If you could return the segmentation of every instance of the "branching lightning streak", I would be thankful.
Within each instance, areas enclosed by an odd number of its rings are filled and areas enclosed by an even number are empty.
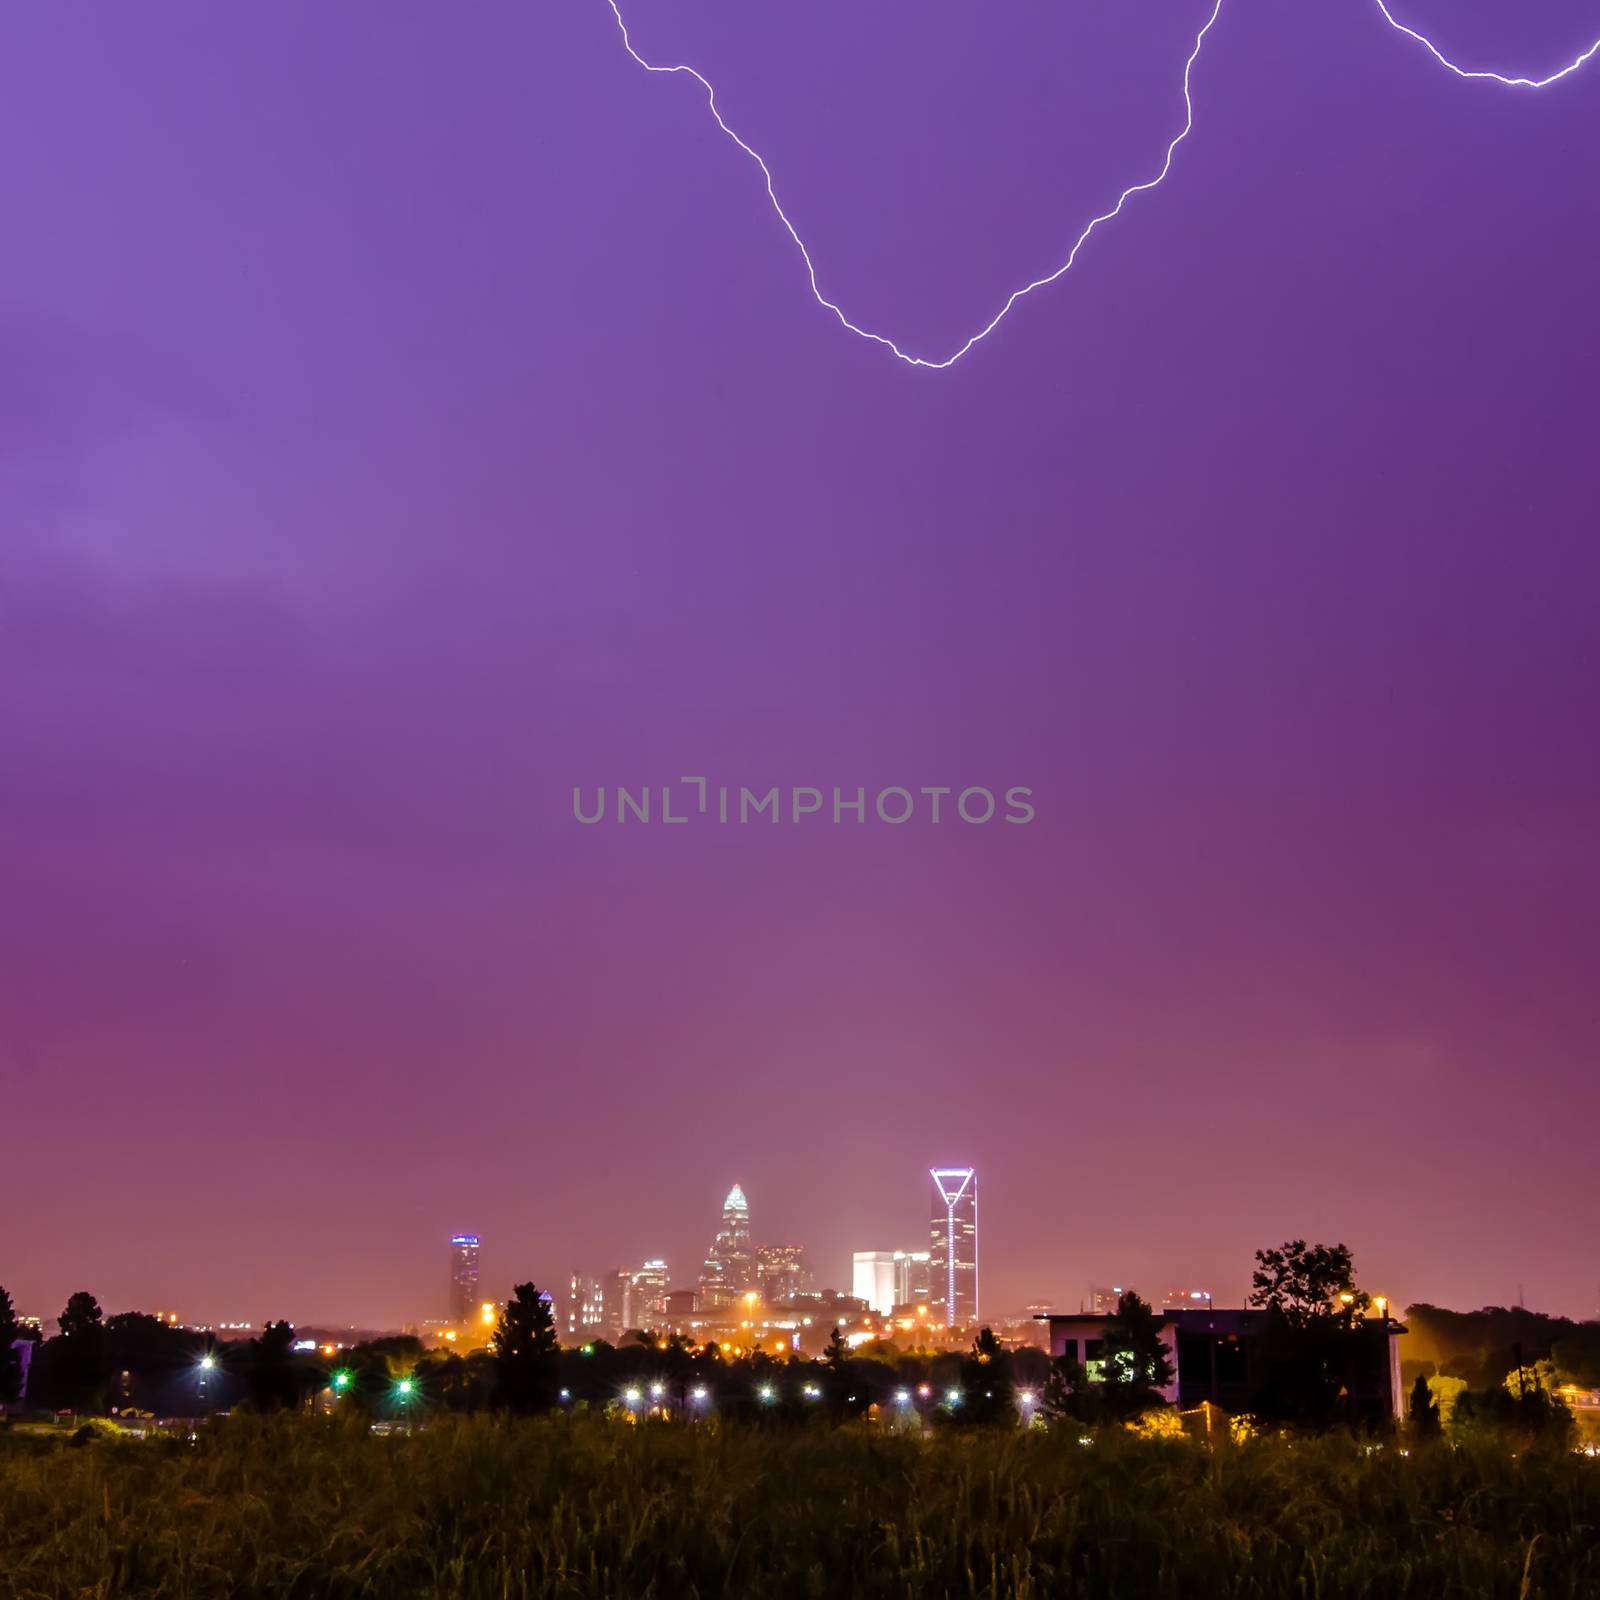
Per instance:
[[[810,251],[777,197],[773,175],[764,158],[727,123],[717,105],[714,86],[698,70],[685,64],[661,65],[647,60],[634,47],[618,0],[606,0],[617,24],[626,53],[644,70],[653,74],[689,76],[705,91],[708,108],[720,131],[756,164],[762,175],[771,208],[796,246],[804,263],[814,299],[850,333],[885,348],[897,359],[913,367],[942,370],[952,367],[997,328],[1019,301],[1065,276],[1074,265],[1082,248],[1098,227],[1117,218],[1131,197],[1159,188],[1171,171],[1177,150],[1189,136],[1195,123],[1190,78],[1207,36],[1219,18],[1225,0],[1215,0],[1184,63],[1182,86],[1185,113],[1182,129],[1170,140],[1156,175],[1123,190],[1112,207],[1093,217],[1076,237],[1060,266],[1013,291],[987,323],[945,358],[936,360],[910,354],[888,337],[852,322],[840,306],[822,293]],[[1437,62],[1460,79],[1492,81],[1511,88],[1543,89],[1573,74],[1600,53],[1600,38],[1565,66],[1541,79],[1508,76],[1494,71],[1464,69],[1451,60],[1426,36],[1396,19],[1385,0],[1373,0],[1387,26],[1424,47]]]
[[[1377,8],[1391,28],[1423,46],[1435,60],[1457,77],[1468,80],[1489,80],[1508,87],[1535,89],[1543,89],[1575,73],[1600,52],[1600,39],[1596,41],[1565,66],[1541,79],[1508,76],[1491,70],[1466,70],[1448,58],[1435,44],[1421,33],[1397,20],[1384,0],[1374,0]]]

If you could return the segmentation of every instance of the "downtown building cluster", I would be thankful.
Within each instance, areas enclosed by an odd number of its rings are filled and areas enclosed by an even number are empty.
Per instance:
[[[856,1250],[833,1279],[820,1279],[803,1244],[755,1242],[749,1199],[738,1182],[727,1193],[713,1238],[690,1283],[676,1282],[665,1258],[602,1272],[572,1271],[566,1282],[565,1303],[554,1305],[558,1327],[567,1343],[620,1342],[633,1334],[674,1334],[730,1347],[816,1351],[837,1326],[852,1345],[900,1334],[931,1345],[959,1338],[979,1323],[977,1177],[973,1168],[937,1168],[929,1170],[929,1223],[925,1247]],[[479,1235],[462,1233],[451,1237],[449,1323],[464,1330],[489,1317],[494,1307],[478,1298]]]

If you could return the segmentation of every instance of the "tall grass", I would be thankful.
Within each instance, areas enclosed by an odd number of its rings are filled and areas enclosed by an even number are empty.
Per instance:
[[[594,1418],[445,1421],[411,1435],[378,1436],[332,1421],[235,1417],[190,1442],[168,1439],[68,1447],[52,1441],[0,1437],[0,1595],[41,1600],[84,1596],[287,1597],[712,1597],[991,1596],[1378,1597],[1600,1596],[1600,1463],[1567,1453],[1514,1452],[1492,1442],[1401,1453],[1344,1439],[1250,1441],[1237,1445],[1109,1437],[1084,1447],[1071,1432],[896,1436],[869,1430],[629,1426]]]

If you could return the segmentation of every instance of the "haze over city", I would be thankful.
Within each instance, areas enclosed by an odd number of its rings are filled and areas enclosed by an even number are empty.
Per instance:
[[[45,1318],[86,1287],[108,1307],[405,1325],[438,1307],[450,1233],[481,1230],[488,1288],[663,1256],[690,1281],[730,1184],[745,1187],[762,1237],[801,1241],[841,1290],[850,1253],[921,1236],[930,1164],[982,1172],[985,1300],[1076,1304],[1087,1283],[1200,1281],[1237,1300],[1256,1248],[1295,1236],[1348,1242],[1366,1283],[1400,1303],[1513,1304],[1593,1317],[1600,763],[1595,727],[1596,95],[1483,95],[1375,35],[1366,7],[1237,7],[1223,20],[1181,176],[949,375],[914,373],[827,326],[750,169],[681,84],[641,74],[604,6],[293,4],[261,8],[18,9],[0,70],[0,209],[15,219],[0,274],[0,1198],[7,1288]],[[651,56],[695,58],[775,163],[840,296],[908,340],[945,348],[1161,152],[1202,5],[1127,8],[1080,51],[944,4],[911,33],[833,1],[785,10],[658,8],[634,29]],[[583,826],[572,790],[669,785],[692,773],[718,784],[1030,788],[1029,825]],[[1577,7],[1433,9],[1474,60],[1568,60]]]

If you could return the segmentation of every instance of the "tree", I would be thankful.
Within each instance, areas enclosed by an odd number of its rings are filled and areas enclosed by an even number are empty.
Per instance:
[[[1267,1311],[1257,1370],[1258,1412],[1265,1419],[1324,1428],[1342,1416],[1353,1421],[1351,1394],[1386,1353],[1373,1339],[1383,1333],[1376,1325],[1363,1329],[1358,1322],[1372,1301],[1355,1287],[1352,1254],[1344,1244],[1310,1246],[1303,1239],[1290,1241],[1275,1249],[1258,1251],[1249,1304]]]
[[[1016,1418],[1011,1356],[991,1329],[985,1325],[980,1331],[961,1369],[961,1404],[957,1419],[987,1425],[1014,1422]]]
[[[1161,1392],[1171,1384],[1176,1373],[1162,1331],[1162,1320],[1149,1304],[1132,1290],[1121,1294],[1116,1311],[1106,1320],[1102,1337],[1102,1381],[1106,1408],[1115,1415],[1129,1416],[1165,1403]]]
[[[1352,1252],[1344,1244],[1308,1246],[1304,1239],[1289,1241],[1275,1249],[1257,1251],[1249,1304],[1273,1311],[1293,1327],[1305,1327],[1316,1318],[1341,1314],[1348,1319],[1368,1308],[1371,1298],[1355,1289]]]
[[[264,1411],[295,1408],[301,1403],[303,1384],[293,1358],[294,1328],[286,1321],[280,1320],[267,1323],[260,1335],[249,1342],[245,1373],[246,1390],[251,1406]]]
[[[72,1295],[60,1316],[58,1337],[51,1341],[50,1373],[55,1396],[67,1408],[75,1411],[94,1410],[103,1405],[111,1374],[101,1308],[91,1293],[79,1292]]]
[[[499,1400],[515,1413],[530,1414],[549,1410],[556,1403],[559,1366],[559,1348],[550,1301],[531,1283],[517,1284],[497,1323],[489,1345],[496,1365]]]
[[[13,1403],[20,1398],[21,1380],[21,1355],[13,1346],[25,1336],[17,1319],[10,1294],[0,1286],[0,1406]]]
[[[1436,1437],[1442,1432],[1440,1407],[1433,1394],[1426,1376],[1419,1373],[1411,1389],[1408,1405],[1408,1419],[1414,1434],[1418,1439]]]
[[[836,1324],[832,1329],[829,1340],[825,1348],[823,1358],[829,1368],[836,1373],[841,1372],[849,1356],[849,1348],[842,1335],[840,1327]]]

